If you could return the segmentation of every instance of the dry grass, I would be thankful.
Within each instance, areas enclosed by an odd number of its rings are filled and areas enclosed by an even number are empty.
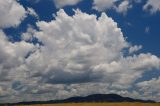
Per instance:
[[[63,104],[49,104],[35,105],[28,105],[31,106],[160,106],[160,103],[65,103]],[[19,105],[22,106],[28,106],[26,105]]]

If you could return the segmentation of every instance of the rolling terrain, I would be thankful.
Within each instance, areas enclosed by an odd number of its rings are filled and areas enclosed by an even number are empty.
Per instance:
[[[57,104],[44,104],[30,105],[31,106],[160,106],[160,103],[130,103],[124,102],[122,103],[71,103]],[[29,106],[27,105],[17,105],[20,106]]]
[[[5,105],[18,106],[16,105],[20,106],[19,105],[21,106],[26,105],[45,106],[73,106],[71,105],[76,106],[92,106],[90,105],[95,106],[93,105],[97,106],[98,104],[102,106],[122,106],[123,103],[123,106],[136,106],[134,105],[139,106],[160,106],[160,104],[156,103],[155,101],[149,100],[134,99],[129,97],[123,97],[119,95],[115,94],[94,94],[92,95],[91,95],[83,97],[80,96],[68,98],[67,99],[59,100],[42,101],[34,101],[26,102],[12,103],[0,104],[0,106]]]

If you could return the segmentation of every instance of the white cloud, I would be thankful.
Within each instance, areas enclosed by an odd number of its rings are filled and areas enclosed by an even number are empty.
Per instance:
[[[3,77],[0,78],[0,80],[8,80],[10,79],[8,75],[10,70],[15,68],[18,67],[25,62],[25,55],[26,57],[28,53],[34,49],[34,46],[31,44],[23,41],[19,42],[12,43],[9,41],[8,40],[5,34],[0,30],[0,70],[1,68],[0,73]]]
[[[112,82],[113,87],[126,88],[130,86],[136,79],[140,78],[143,73],[148,70],[152,70],[154,68],[159,68],[159,58],[151,54],[144,54],[136,55],[128,57],[123,57],[122,50],[128,47],[128,43],[125,40],[120,29],[118,28],[116,23],[110,18],[106,14],[102,13],[102,16],[97,19],[95,15],[89,15],[76,10],[76,14],[72,17],[67,15],[62,9],[57,14],[56,19],[50,22],[46,22],[42,21],[37,23],[38,27],[40,28],[40,32],[36,32],[34,35],[42,42],[44,46],[43,46],[36,52],[30,56],[27,60],[27,66],[31,68],[33,76],[37,76],[41,77],[42,81],[55,84],[60,83],[66,83],[95,82],[99,81],[106,82],[111,84]],[[130,51],[134,52],[138,50],[136,50],[142,48],[134,45]],[[36,63],[39,59],[38,64]]]
[[[160,11],[160,0],[148,0],[147,2],[143,7],[144,10],[148,11],[152,14],[157,12]]]
[[[120,28],[117,27],[117,23],[111,18],[104,13],[99,17],[95,15],[90,15],[82,12],[78,10],[75,10],[75,15],[69,17],[62,9],[57,12],[57,16],[55,16],[55,20],[49,22],[41,21],[37,22],[37,27],[40,29],[37,31],[30,26],[29,27],[26,33],[22,34],[23,39],[22,41],[13,43],[9,41],[3,31],[0,32],[0,74],[6,77],[0,77],[0,84],[7,88],[8,93],[6,97],[11,96],[13,97],[5,100],[5,97],[0,99],[1,100],[15,101],[26,100],[45,100],[65,97],[75,95],[77,94],[77,92],[81,95],[93,93],[104,93],[107,88],[108,93],[115,89],[114,93],[119,93],[123,94],[127,93],[127,90],[133,86],[135,80],[139,78],[147,71],[155,69],[160,69],[160,59],[156,56],[149,53],[145,54],[142,53],[138,55],[134,54],[131,56],[124,56],[123,49],[129,49],[129,43],[126,41]],[[31,40],[34,36],[43,44],[38,46],[25,41]],[[102,87],[101,91],[97,90]],[[133,94],[138,95],[137,92]]]
[[[142,89],[147,91],[146,92],[146,94],[148,89],[150,92],[150,93],[157,92],[159,93],[160,89],[160,77],[157,78],[154,78],[148,81],[140,82],[136,85],[139,87],[141,87],[141,91]]]
[[[39,16],[38,15],[33,8],[29,8],[28,6],[27,11],[27,13],[32,16],[36,17],[38,20]]]
[[[79,2],[83,0],[53,0],[55,4],[55,5],[57,8],[61,8],[68,5],[75,5]]]
[[[24,8],[15,0],[0,0],[0,15],[1,13],[0,18],[0,28],[5,28],[18,26],[21,22],[26,16],[26,12]]]
[[[126,14],[128,10],[128,9],[132,8],[131,1],[125,0],[94,0],[93,3],[93,9],[100,11],[106,11],[108,9],[113,9],[117,11],[115,12]],[[117,2],[121,1],[120,2],[120,3]]]
[[[116,11],[119,13],[123,13],[125,15],[127,13],[128,9],[132,8],[132,6],[128,0],[125,0],[121,2],[117,8],[116,6]]]
[[[94,15],[89,15],[76,10],[74,16],[69,16],[61,9],[57,14],[56,19],[50,22],[46,22],[42,21],[37,23],[37,25],[40,29],[40,32],[36,32],[34,35],[44,44],[39,50],[30,56],[27,60],[27,66],[33,70],[35,70],[31,74],[32,77],[38,77],[41,79],[40,81],[52,84],[63,84],[86,83],[101,82],[109,84],[110,88],[123,89],[127,89],[132,86],[133,82],[137,79],[141,77],[144,72],[154,69],[160,69],[160,60],[158,57],[151,54],[142,54],[124,57],[122,50],[128,47],[128,43],[125,39],[120,29],[118,28],[116,23],[110,18],[106,14],[102,13],[101,17],[98,18]],[[136,48],[140,49],[142,47],[138,46]],[[63,96],[66,92],[68,95],[67,91],[64,91]],[[132,52],[136,51],[133,45],[134,49]]]
[[[34,39],[33,34],[37,31],[32,27],[34,26],[28,25],[27,31],[21,35],[22,40],[27,41],[33,41]]]
[[[34,57],[27,59],[31,66],[32,65],[31,61],[37,61],[38,58],[42,58],[41,64],[47,65],[40,69],[46,70],[47,76],[50,75],[47,78],[48,81],[54,83],[59,83],[68,82],[75,83],[80,81],[84,82],[93,81],[95,77],[97,77],[97,81],[101,79],[102,74],[95,74],[93,70],[95,66],[100,65],[105,63],[108,64],[113,61],[119,60],[121,55],[121,50],[127,46],[127,41],[126,43],[124,39],[121,30],[117,28],[117,24],[110,18],[103,13],[101,17],[97,20],[95,15],[90,15],[77,11],[73,18],[69,16],[61,9],[57,14],[56,20],[54,20],[48,23],[46,22],[38,22],[37,24],[41,31],[36,33],[36,36],[44,45],[39,52],[37,50],[36,58]],[[60,78],[59,75],[61,76],[64,75],[65,77]],[[94,29],[90,27],[95,25]]]
[[[140,91],[144,92],[144,95],[147,96],[152,96],[152,100],[153,98],[159,101],[158,97],[159,99],[160,97],[159,93],[160,95],[160,77],[157,78],[154,78],[148,81],[139,82],[137,85],[140,89]]]
[[[113,8],[115,4],[115,2],[119,1],[117,0],[94,0],[93,4],[93,8],[99,11],[103,11],[107,9]]]
[[[131,54],[140,50],[141,48],[142,50],[142,45],[133,45],[135,46],[131,46],[129,49],[129,53]]]

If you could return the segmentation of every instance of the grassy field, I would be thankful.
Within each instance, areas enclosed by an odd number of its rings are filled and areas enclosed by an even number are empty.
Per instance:
[[[52,104],[48,105],[44,104],[45,105],[41,104],[43,105],[29,105],[32,106],[160,106],[160,103],[67,103],[65,104]],[[22,106],[26,106],[24,105],[19,105]]]

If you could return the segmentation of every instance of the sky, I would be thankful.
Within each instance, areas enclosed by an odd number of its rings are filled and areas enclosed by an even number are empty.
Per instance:
[[[124,96],[147,100],[148,99],[160,101],[160,29],[160,0],[0,0],[0,103],[28,101],[42,101],[58,99],[62,99],[74,96],[83,96],[100,93],[103,94],[115,93]]]

